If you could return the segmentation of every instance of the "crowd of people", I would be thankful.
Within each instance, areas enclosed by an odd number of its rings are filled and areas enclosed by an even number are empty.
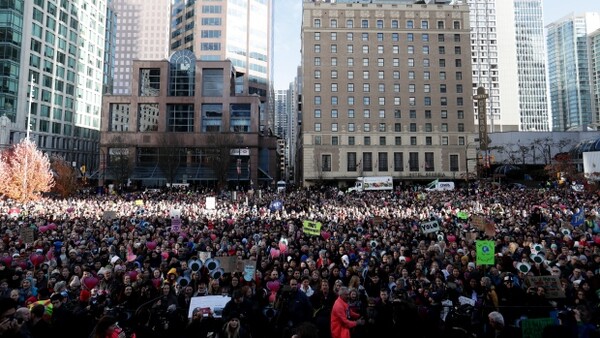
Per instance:
[[[347,193],[331,187],[290,190],[284,193],[257,191],[237,192],[234,197],[209,190],[159,190],[78,196],[70,199],[47,198],[22,204],[6,199],[0,199],[0,337],[138,337],[168,337],[271,338],[290,337],[348,338],[412,336],[417,337],[458,336],[498,337],[523,335],[529,320],[552,319],[543,336],[551,337],[559,331],[563,337],[599,337],[600,313],[600,193],[559,188],[514,189],[499,185],[481,185],[472,189],[435,192],[400,187],[390,192]],[[192,266],[203,253],[204,257],[237,256],[240,260],[256,262],[254,270],[214,273],[205,265]],[[231,298],[222,309],[191,308],[195,297],[225,295]],[[493,240],[493,263],[484,265],[478,260],[477,241]],[[306,232],[304,220],[321,226]],[[436,224],[434,231],[423,229],[423,223]]]

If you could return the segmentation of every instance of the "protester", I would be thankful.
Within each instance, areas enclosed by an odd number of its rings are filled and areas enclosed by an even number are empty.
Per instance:
[[[285,197],[272,192],[239,192],[235,201],[226,195],[207,190],[125,192],[121,194],[78,196],[66,200],[50,198],[24,204],[5,199],[0,199],[0,230],[4,237],[0,244],[0,295],[11,297],[18,306],[44,305],[42,318],[48,319],[51,333],[64,324],[76,328],[60,335],[80,335],[108,313],[119,317],[119,325],[135,327],[138,331],[177,338],[183,336],[194,297],[217,296],[233,297],[241,289],[250,306],[248,333],[255,337],[282,338],[284,330],[270,330],[269,324],[287,327],[285,338],[293,334],[292,328],[311,321],[319,330],[318,337],[332,337],[335,294],[347,286],[357,291],[365,320],[377,321],[377,306],[382,290],[387,290],[395,322],[421,325],[421,336],[433,336],[444,328],[444,320],[435,315],[468,299],[473,305],[470,327],[481,333],[489,326],[488,313],[499,310],[507,326],[517,325],[522,317],[549,318],[552,312],[581,307],[588,328],[594,328],[600,318],[599,301],[596,292],[600,287],[600,232],[598,212],[599,194],[555,188],[512,190],[502,186],[480,183],[476,194],[467,195],[465,191],[427,192],[403,187],[392,192],[344,194],[337,188],[320,187],[286,192]],[[256,265],[249,279],[244,267],[234,272],[207,268],[208,259],[234,256]],[[492,262],[481,263],[476,243],[480,240],[492,240]],[[281,307],[292,293],[291,285],[300,297],[288,307]],[[321,224],[319,231],[305,231],[305,221]],[[220,329],[231,316],[220,318],[220,308],[215,317]],[[172,227],[175,209],[182,223],[178,228]],[[216,200],[215,209],[205,208],[208,196]],[[336,334],[341,334],[340,321],[335,322]],[[272,207],[272,201],[282,201],[277,208]],[[56,303],[56,316],[49,310]],[[540,287],[532,281],[548,283]],[[421,226],[427,222],[433,230]]]

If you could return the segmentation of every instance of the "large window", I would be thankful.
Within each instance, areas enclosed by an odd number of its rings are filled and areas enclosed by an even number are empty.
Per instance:
[[[365,172],[369,172],[373,171],[373,167],[372,154],[371,152],[364,152],[363,155],[363,171]]]
[[[139,96],[159,96],[160,92],[160,69],[140,69],[139,90]]]
[[[174,53],[171,57],[170,62],[169,85],[169,96],[195,96],[195,62],[196,60],[194,54],[188,50],[182,50]]]
[[[409,155],[409,170],[412,172],[418,172],[419,170],[419,153],[415,152],[410,152]]]
[[[394,171],[404,171],[403,157],[403,153],[401,152],[396,152],[392,155],[394,155]]]
[[[251,132],[251,104],[230,104],[230,131],[235,132]]]
[[[193,132],[194,124],[194,108],[193,104],[167,104],[167,131],[172,132]]]
[[[331,163],[332,163],[331,156],[330,154],[323,154],[321,157],[321,162],[322,168],[321,166],[322,171],[329,172],[332,170]]]
[[[222,117],[222,113],[223,109],[221,104],[202,104],[202,132],[217,132],[221,131]]]
[[[378,155],[378,170],[380,171],[384,171],[384,172],[388,171],[388,154],[385,152],[379,152]]]
[[[356,152],[351,152],[347,153],[347,171],[352,172],[358,171],[357,170],[357,161]]]
[[[138,109],[138,132],[145,132],[158,131],[159,112],[159,108],[157,103],[150,103],[146,104],[139,104]]]
[[[425,155],[425,161],[424,168],[425,166],[425,171],[433,172],[435,170],[434,163],[434,153],[432,152],[427,152],[423,155]]]
[[[110,119],[109,130],[119,132],[125,132],[129,131],[130,107],[130,104],[110,104]]]
[[[219,97],[223,96],[224,86],[223,69],[203,69],[202,74],[202,95],[209,97]]]

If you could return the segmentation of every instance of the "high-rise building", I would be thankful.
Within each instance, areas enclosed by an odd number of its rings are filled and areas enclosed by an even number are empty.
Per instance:
[[[592,112],[591,127],[596,130],[600,129],[600,29],[599,29],[589,35],[591,71],[592,99]]]
[[[586,130],[592,121],[592,86],[590,82],[591,76],[590,72],[589,35],[600,28],[600,13],[590,13],[576,14],[572,13],[547,25],[548,68],[552,119],[552,129],[556,131],[579,130]]]
[[[311,185],[321,181],[337,182],[340,186],[352,183],[357,176],[391,175],[396,180],[431,180],[437,178],[459,178],[468,172],[466,165],[474,166],[469,154],[474,128],[471,68],[471,51],[469,9],[467,5],[374,3],[335,3],[303,2],[302,43],[302,123],[301,128],[302,150],[302,185]]]
[[[4,146],[16,143],[26,136],[29,126],[30,136],[41,150],[51,155],[59,155],[78,166],[85,164],[90,166],[97,157],[97,149],[101,119],[105,41],[107,14],[107,0],[85,1],[74,1],[14,0],[0,2],[0,17],[6,18],[0,22],[0,31],[4,32],[0,47],[3,52],[0,58],[0,69],[4,70],[0,75],[1,90],[0,101],[0,116],[5,116],[10,121],[4,128],[8,128],[1,134],[9,136],[2,141]]]
[[[544,44],[544,32],[542,10],[542,0],[468,0],[470,11],[473,75],[473,95],[478,87],[485,87],[489,96],[486,109],[489,132],[522,131],[549,131]],[[479,110],[476,106],[474,115],[478,116]]]
[[[271,90],[272,73],[273,9],[272,0],[253,0],[237,1],[231,0],[215,2],[184,0],[172,0],[171,15],[170,50],[175,51],[185,49],[191,50],[201,61],[230,60],[238,73],[244,75],[236,78],[236,93],[243,94],[256,94],[261,97],[261,114],[260,118],[261,130],[268,128],[273,128],[274,120],[268,109],[268,101],[272,95]],[[250,92],[243,93],[243,89]]]
[[[116,30],[115,35],[114,61],[112,89],[106,93],[120,95],[130,93],[133,60],[165,60],[169,58],[170,0],[112,0],[112,8],[117,21],[114,26]]]

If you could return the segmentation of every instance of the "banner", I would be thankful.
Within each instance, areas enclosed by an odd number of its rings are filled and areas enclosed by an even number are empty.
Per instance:
[[[536,286],[543,286],[545,290],[545,298],[549,299],[564,298],[566,297],[564,289],[562,287],[559,276],[527,276],[525,283],[527,287]]]
[[[494,265],[495,261],[495,248],[494,241],[484,240],[476,240],[476,265]]]
[[[583,206],[582,208],[578,208],[579,210],[579,212],[575,213],[572,215],[571,224],[572,225],[575,227],[577,227],[583,224],[585,219],[584,210]]]
[[[465,220],[469,218],[469,213],[464,211],[459,211],[459,213],[458,211],[456,215],[457,217],[457,218]]]
[[[307,220],[303,220],[303,232],[308,235],[316,236],[320,236],[320,231],[322,226],[322,222],[316,222]]]
[[[429,233],[436,232],[440,231],[440,227],[438,222],[436,221],[432,221],[428,222],[424,222],[419,225],[419,227],[422,233],[425,234]]]

